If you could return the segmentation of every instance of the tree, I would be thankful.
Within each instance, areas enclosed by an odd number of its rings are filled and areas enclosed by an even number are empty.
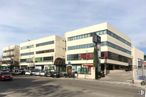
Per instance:
[[[95,79],[98,79],[99,77],[98,78],[99,74],[99,60],[97,47],[95,45],[94,50],[94,58],[93,62],[95,69]]]
[[[63,58],[56,58],[54,62],[54,65],[56,65],[56,68],[59,73],[61,68],[63,69],[65,66],[65,59]]]

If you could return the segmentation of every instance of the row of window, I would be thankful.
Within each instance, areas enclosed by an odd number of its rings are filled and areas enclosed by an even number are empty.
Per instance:
[[[105,42],[101,42],[101,46],[108,46],[121,51],[126,53],[131,54],[131,51],[128,50],[119,46],[107,41],[103,41]],[[94,44],[92,43],[88,44],[86,44],[73,46],[69,46],[68,49],[69,50],[81,49],[94,47]]]
[[[36,47],[43,46],[47,45],[54,44],[54,41],[49,41],[45,42],[36,44]],[[34,48],[34,45],[27,45],[29,46],[25,46],[21,47],[21,50],[26,49]]]
[[[53,62],[53,56],[48,56],[50,57],[41,57],[35,58],[35,62]]]
[[[131,46],[131,43],[122,38],[114,33],[108,30],[107,29],[107,34],[111,36],[124,43],[128,45],[129,46]]]
[[[25,49],[29,49],[34,47],[34,45],[27,45],[29,46],[25,46],[21,47],[21,50]]]
[[[107,41],[103,41],[105,42],[101,42],[101,46],[108,46],[113,48],[119,50],[128,54],[131,54],[131,51],[128,50],[119,46]]]
[[[53,56],[48,56],[50,57],[39,57],[35,58],[35,62],[37,63],[38,62],[52,62],[53,60]],[[27,58],[25,59],[21,59],[20,61],[21,63],[25,62],[28,63],[32,63],[33,62],[33,58]]]
[[[90,37],[94,36],[93,35],[93,33],[96,33],[98,35],[108,34],[109,35],[124,43],[128,45],[129,46],[131,46],[131,43],[122,38],[114,33],[108,30],[100,30],[102,31],[98,31],[85,34],[75,36],[69,37],[68,36],[68,41],[76,40],[85,38]]]
[[[47,45],[54,44],[54,41],[47,41],[49,42],[40,43],[36,44],[36,47]]]
[[[33,55],[34,55],[34,52],[30,52],[26,53],[21,53],[21,56]]]
[[[14,50],[15,49],[11,49],[3,51],[6,53],[9,52],[13,52]]]
[[[48,53],[53,52],[54,52],[54,49],[49,49],[49,50],[37,51],[36,50],[36,54]]]
[[[98,31],[90,33],[80,35],[69,37],[68,36],[68,41],[76,40],[85,38],[92,37],[95,32],[98,36],[99,35],[106,34],[106,30],[101,30],[99,31]]]
[[[120,55],[110,52],[106,51],[108,52],[101,52],[101,59],[109,59],[118,61],[123,62],[129,63],[128,62],[130,61],[129,58],[124,56]],[[94,57],[93,53],[85,53],[81,54],[73,54],[67,55],[67,59],[68,61],[77,60],[90,60],[94,58]]]
[[[54,52],[54,49],[50,49],[48,50],[36,51],[36,54],[40,54],[47,53]],[[34,52],[29,52],[27,53],[21,53],[21,56],[34,55]]]
[[[32,63],[33,62],[33,58],[28,58],[24,59],[21,59],[20,62],[23,63],[23,62]]]
[[[107,51],[108,52],[101,52],[101,59],[110,59],[123,62],[127,62],[128,63],[129,62],[129,58],[124,56],[120,55]]]
[[[15,56],[13,55],[10,55],[6,56],[2,56],[2,58],[10,58]]]
[[[68,49],[68,50],[81,49],[94,47],[94,44],[92,43],[88,44],[86,44],[73,46],[69,46]]]
[[[67,55],[67,59],[68,61],[75,60],[88,60],[93,59],[93,53],[83,53],[81,54],[73,54]]]

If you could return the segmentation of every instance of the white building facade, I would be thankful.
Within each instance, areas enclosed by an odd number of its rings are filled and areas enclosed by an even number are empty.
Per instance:
[[[132,59],[133,63],[132,61],[133,65],[133,79],[135,82],[139,80],[143,80],[142,77],[142,76],[146,76],[146,70],[144,68],[144,52],[135,47],[133,47],[132,50],[132,55],[133,61]]]
[[[102,23],[97,25],[96,25],[79,29],[65,33],[66,43],[66,64],[71,64],[74,70],[78,72],[81,72],[81,67],[85,67],[88,69],[88,73],[91,73],[91,70],[93,66],[93,53],[94,45],[92,41],[93,34],[95,33],[101,37],[101,46],[100,44],[101,57],[100,61],[101,65],[101,69],[102,71],[107,70],[120,69],[124,69],[132,66],[131,51],[131,39],[123,33],[122,33],[107,23]]]
[[[65,39],[59,36],[53,35],[54,36],[50,36],[34,40],[31,40],[20,44],[20,64],[21,68],[26,67],[31,67],[29,68],[33,67],[34,69],[34,67],[38,69],[42,69],[42,70],[47,68],[51,68],[49,67],[54,64],[55,59],[59,57],[60,58],[64,58],[65,56]]]
[[[17,65],[18,67],[19,63],[19,50],[20,52],[19,47],[18,45],[10,45],[10,46],[3,48],[2,59],[2,66],[3,66]]]

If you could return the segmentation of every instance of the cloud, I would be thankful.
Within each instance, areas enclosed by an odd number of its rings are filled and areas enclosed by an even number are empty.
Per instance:
[[[115,26],[130,37],[133,41],[134,45],[141,49],[146,48],[146,39],[144,36],[146,35],[144,30],[146,23],[145,24],[146,19],[146,15],[145,13],[146,7],[145,5],[146,1],[144,0],[139,0],[141,1],[135,0],[81,0],[9,0],[9,2],[6,0],[0,0],[0,35],[1,33],[0,40],[0,49],[8,45],[13,44],[18,44],[24,41],[29,39],[33,39],[44,36],[53,34],[62,35],[67,31],[73,30],[79,28],[96,24],[107,21],[108,22],[114,26]]]

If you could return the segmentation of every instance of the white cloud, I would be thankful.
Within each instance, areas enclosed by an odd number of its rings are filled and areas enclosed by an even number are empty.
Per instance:
[[[11,44],[19,43],[26,40],[53,34],[55,33],[61,35],[63,35],[64,32],[72,30],[78,28],[86,26],[93,25],[98,23],[107,21],[108,22],[114,26],[118,27],[121,31],[127,34],[133,41],[136,46],[140,48],[146,48],[146,39],[144,36],[146,35],[144,30],[146,23],[145,24],[146,19],[146,15],[145,13],[146,7],[145,5],[146,1],[144,0],[139,0],[141,1],[135,0],[81,0],[8,0],[0,0],[0,35],[1,33],[0,40],[0,49],[5,46]]]

